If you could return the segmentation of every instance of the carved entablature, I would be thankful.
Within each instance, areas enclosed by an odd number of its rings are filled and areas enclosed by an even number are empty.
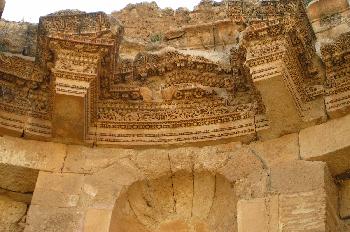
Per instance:
[[[325,63],[326,67],[326,95],[325,99],[326,107],[328,112],[331,116],[339,112],[345,113],[348,112],[350,105],[350,43],[350,31],[338,37],[336,41],[325,45],[321,48],[323,59]]]
[[[246,64],[250,69],[250,73],[254,82],[262,81],[277,76],[283,77],[285,84],[292,95],[296,106],[301,117],[305,121],[312,120],[321,117],[321,112],[316,112],[312,109],[314,105],[313,101],[323,95],[323,81],[321,72],[316,61],[316,52],[313,45],[316,38],[305,13],[304,4],[300,1],[263,1],[253,6],[246,7],[254,10],[245,10],[253,16],[251,17],[247,16],[244,20],[248,28],[244,31],[242,45],[247,49]]]
[[[232,40],[229,46],[221,47],[218,51],[184,50],[162,46],[142,50],[138,53],[119,55],[119,46],[123,38],[123,29],[114,18],[100,12],[92,13],[65,11],[42,17],[38,27],[38,52],[35,60],[0,53],[0,127],[16,131],[20,134],[40,136],[60,140],[75,134],[66,141],[72,143],[92,143],[100,145],[153,145],[195,142],[223,139],[234,139],[264,137],[266,130],[273,138],[300,130],[304,122],[311,123],[324,118],[324,82],[326,78],[326,102],[328,112],[349,105],[347,81],[349,60],[348,35],[344,35],[337,41],[322,48],[322,53],[327,67],[327,79],[321,61],[316,54],[314,44],[316,39],[306,15],[302,1],[273,0],[239,1],[227,1],[227,26],[232,25],[232,34],[225,39]],[[221,36],[213,30],[213,36],[213,41]]]
[[[52,101],[50,91],[50,82],[48,76],[31,60],[26,59],[8,54],[0,54],[0,125],[5,128],[17,131],[21,134],[24,129],[28,132],[45,136],[51,136],[50,133],[49,123],[51,119]]]
[[[231,67],[221,65],[206,58],[186,55],[174,50],[167,50],[155,53],[141,53],[132,60],[118,60],[114,75],[107,78],[101,76],[99,85],[101,91],[97,108],[97,142],[108,143],[158,144],[192,142],[222,138],[236,137],[255,133],[254,117],[258,107],[258,102],[250,93],[248,88],[243,92],[237,92],[234,75]]]

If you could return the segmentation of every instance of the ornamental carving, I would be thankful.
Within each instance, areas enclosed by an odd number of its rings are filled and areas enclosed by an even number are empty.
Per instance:
[[[36,60],[2,53],[0,57],[0,126],[8,129],[44,137],[54,137],[57,102],[58,96],[68,96],[83,100],[82,116],[83,132],[82,142],[102,144],[137,145],[168,144],[239,138],[255,135],[260,132],[275,126],[269,122],[273,106],[264,94],[262,82],[277,77],[292,99],[287,103],[295,109],[301,123],[317,120],[326,116],[323,108],[319,106],[326,94],[327,110],[341,107],[348,102],[346,95],[346,79],[348,75],[348,35],[342,36],[339,41],[322,48],[322,54],[326,64],[327,74],[326,79],[322,62],[316,54],[315,45],[316,38],[305,12],[305,7],[302,1],[273,0],[253,2],[234,0],[227,2],[225,20],[196,27],[189,27],[166,34],[166,42],[174,42],[190,30],[190,36],[181,38],[189,41],[199,30],[198,35],[204,36],[209,28],[220,27],[215,33],[232,33],[220,42],[225,41],[226,57],[219,60],[207,55],[210,51],[193,52],[179,48],[161,47],[152,51],[141,51],[134,57],[121,56],[120,52],[124,37],[124,30],[116,19],[100,12],[94,13],[87,13],[76,11],[62,11],[41,18],[38,28],[38,46]],[[273,93],[281,90],[272,88]],[[182,32],[178,36],[175,32]],[[203,45],[203,49],[210,49]]]

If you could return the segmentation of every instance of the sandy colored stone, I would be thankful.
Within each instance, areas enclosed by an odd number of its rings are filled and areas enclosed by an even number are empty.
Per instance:
[[[194,218],[200,220],[205,221],[209,214],[212,206],[215,195],[216,186],[216,177],[212,174],[208,172],[204,173],[195,173],[194,175],[193,198],[192,210],[191,214],[192,218]]]
[[[128,194],[126,189],[124,189],[117,200],[114,208],[113,211],[110,224],[110,231],[113,232],[119,231],[122,232],[152,232],[148,230],[147,230],[146,226],[142,224],[140,220],[137,217],[130,205],[130,201],[128,199]]]
[[[238,232],[270,232],[268,227],[269,221],[268,209],[267,208],[266,199],[262,198],[256,198],[258,199],[247,200],[243,200],[239,201],[237,206],[238,210],[237,214],[238,226]]]
[[[124,186],[128,186],[139,180],[143,180],[144,178],[143,174],[140,171],[129,159],[125,158],[120,160],[114,164],[90,176],[86,176],[82,188],[82,193],[80,205],[85,207],[87,206],[92,207],[98,209],[113,209],[115,202]]]
[[[326,200],[325,191],[313,191],[304,193],[281,195],[279,198],[279,209],[280,227],[279,227],[281,231],[326,231],[327,218],[326,217],[326,207],[325,209]]]
[[[84,228],[84,232],[97,232],[95,231],[104,232],[109,232],[111,216],[113,211],[107,210],[91,209],[87,211],[85,218]]]
[[[174,173],[178,171],[183,171],[192,172],[195,164],[194,161],[194,154],[197,150],[200,154],[202,151],[199,152],[199,149],[178,148],[171,151],[169,151],[169,155],[171,171]]]
[[[235,231],[237,227],[237,221],[236,219],[237,215],[237,211],[236,207],[237,203],[237,200],[234,193],[234,188],[230,182],[224,177],[220,175],[216,175],[215,189],[215,193],[214,197],[212,201],[212,205],[208,216],[206,222],[208,225],[209,231],[225,232],[228,231]]]
[[[17,138],[7,137],[0,137],[0,163],[7,164],[29,168],[47,171],[59,171],[63,166],[63,162],[66,155],[66,145],[48,142],[41,142],[30,140],[25,140]]]
[[[168,156],[168,152],[166,150],[162,150],[150,149],[149,150],[139,151],[140,152],[135,152],[131,159],[135,165],[135,166],[139,168],[147,178],[156,178],[161,176],[170,174],[171,170],[170,169],[170,161]]]
[[[225,165],[229,159],[230,154],[234,153],[242,147],[242,143],[240,142],[233,142],[231,143],[226,144],[222,144],[215,146],[209,146],[201,148],[201,149],[194,152],[194,168],[196,172],[209,171],[214,173],[218,171],[217,170]]]
[[[255,154],[257,154],[264,162],[268,167],[270,167],[281,162],[292,160],[299,160],[299,143],[298,145],[299,135],[297,134],[291,134],[289,135],[283,136],[279,138],[265,141],[261,142],[254,142],[249,145]]]
[[[33,192],[35,187],[36,182],[38,177],[38,170],[35,170],[28,168],[19,167],[17,166],[0,164],[0,188],[2,189],[23,193]]]
[[[238,199],[264,198],[266,195],[269,190],[270,182],[270,176],[268,171],[266,170],[257,170],[246,177],[235,182],[235,193]]]
[[[340,217],[343,218],[348,218],[350,215],[350,181],[348,180],[344,181],[343,181],[340,186],[339,202],[340,208]]]
[[[63,172],[70,172],[77,173],[92,174],[107,167],[111,165],[121,158],[125,158],[130,152],[125,149],[99,148],[91,148],[80,146],[68,146],[67,151],[67,157],[65,161]]]
[[[270,183],[271,189],[269,190],[273,192],[284,193],[291,193],[304,192],[316,190],[321,188],[325,188],[325,179],[324,181],[326,164],[322,162],[291,161],[293,162],[288,162],[280,163],[275,166],[271,167],[270,179],[271,177]]]
[[[313,160],[326,161],[333,176],[334,175],[340,174],[350,169],[350,116],[345,116],[345,117],[337,119],[332,120],[320,125],[308,128],[301,131],[299,136],[300,150],[300,154],[302,159],[309,160]]]
[[[230,154],[229,158],[226,162],[225,166],[222,167],[218,169],[218,173],[222,174],[224,176],[230,181],[236,181],[238,180],[246,177],[251,173],[255,171],[260,169],[260,170],[264,168],[264,165],[259,157],[252,152],[252,150],[247,147],[243,147],[243,148],[234,153]]]
[[[70,207],[75,207],[78,205],[79,197],[81,193],[84,179],[84,175],[74,174],[57,174],[42,172],[40,172],[35,190],[33,195],[32,204],[46,206],[67,208]]]
[[[0,194],[0,231],[5,232],[18,232],[23,231],[23,225],[21,225],[22,219],[26,214],[27,209],[27,205],[24,203],[14,201],[7,197],[1,196]]]
[[[79,232],[83,230],[84,217],[84,213],[82,211],[72,208],[62,208],[52,207],[37,205],[31,205],[28,212],[27,221],[27,225],[24,232],[68,232],[66,231],[75,232]]]

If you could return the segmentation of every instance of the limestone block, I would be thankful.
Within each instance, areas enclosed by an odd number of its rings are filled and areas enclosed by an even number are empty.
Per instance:
[[[84,138],[84,125],[85,121],[84,110],[85,102],[83,97],[63,95],[64,94],[56,94],[55,99],[53,118],[52,122],[53,128],[53,135],[57,141],[67,143],[71,143],[78,144],[83,142]]]
[[[194,168],[196,172],[209,171],[214,173],[225,165],[229,159],[230,155],[238,150],[242,147],[242,143],[240,142],[234,142],[230,143],[216,146],[206,147],[194,151]]]
[[[206,173],[194,173],[193,194],[192,212],[191,214],[192,218],[194,218],[198,220],[206,220],[210,212],[215,195],[216,183],[216,177],[210,173],[208,172],[204,172]]]
[[[341,183],[340,192],[340,204],[339,202],[340,208],[340,217],[343,218],[349,218],[350,216],[350,180],[346,180]]]
[[[0,196],[0,231],[5,232],[17,232],[23,231],[23,228],[19,223],[25,215],[27,210],[27,205],[24,203],[14,201],[9,198],[2,196]]]
[[[0,164],[0,188],[2,189],[11,190],[9,191],[24,193],[33,192],[34,190],[38,175],[38,170],[9,165],[4,164]]]
[[[257,198],[261,198],[265,197],[269,190],[268,187],[270,186],[270,182],[268,170],[257,170],[246,177],[235,182],[235,195],[236,195],[238,199],[246,199]]]
[[[85,219],[84,228],[84,232],[109,232],[110,223],[112,212],[111,210],[91,209],[89,209],[86,214]]]
[[[317,0],[319,1],[314,1],[310,3],[310,4],[307,8],[307,12],[309,17],[311,21],[319,19],[328,15],[333,15],[333,14],[341,12],[349,8],[349,4],[347,0]]]
[[[78,204],[80,194],[81,194],[84,177],[83,175],[75,174],[58,174],[52,173],[40,172],[35,190],[33,195],[32,204],[49,206],[56,207],[76,207]]]
[[[198,150],[199,149],[180,148],[169,151],[169,155],[171,171],[174,173],[178,171],[183,171],[192,172],[194,165],[194,150]]]
[[[131,208],[130,203],[128,199],[128,195],[126,191],[123,191],[120,195],[120,196],[117,200],[115,206],[113,210],[112,218],[110,224],[110,231],[113,232],[117,231],[134,232],[149,232],[141,222],[140,220],[136,218],[136,215],[132,212],[135,211]]]
[[[193,190],[194,177],[192,173],[182,171],[174,174],[173,179],[174,193],[176,201],[176,213],[181,216],[179,217],[186,218],[191,218],[193,199]]]
[[[216,175],[215,182],[215,187],[216,189],[214,197],[212,201],[212,206],[209,213],[207,220],[205,221],[210,229],[209,231],[223,232],[232,231],[236,231],[237,227],[236,219],[237,215],[237,211],[236,207],[237,203],[237,200],[234,193],[234,189],[231,183],[227,179],[220,175]]]
[[[278,209],[280,219],[279,224],[280,231],[284,232],[291,231],[326,231],[326,197],[324,191],[311,191],[313,192],[308,192],[293,194],[280,195],[279,200],[279,211]]]
[[[307,128],[301,131],[299,135],[300,153],[302,159],[311,160],[326,161],[332,174],[333,175],[337,175],[342,173],[350,169],[350,115],[341,118],[335,119],[323,124],[312,127]]]
[[[226,163],[226,165],[219,169],[218,168],[218,173],[222,174],[224,176],[230,181],[236,181],[238,180],[246,177],[251,173],[257,170],[260,170],[264,168],[264,166],[260,158],[253,153],[250,148],[246,147],[243,147],[243,148],[232,154],[230,154],[229,158]]]
[[[151,179],[163,176],[163,175],[167,175],[171,173],[170,166],[170,161],[168,156],[168,152],[166,150],[148,149],[150,150],[136,151],[138,152],[135,151],[133,157],[132,155],[131,159],[138,168],[143,172],[146,177]]]
[[[46,171],[60,171],[63,166],[64,159],[66,155],[66,145],[48,142],[41,142],[17,138],[7,137],[0,137],[0,163],[29,168],[41,170]]]
[[[129,216],[135,214],[136,218],[151,231],[155,230],[158,222],[165,221],[168,217],[176,212],[180,213],[180,209],[178,212],[175,204],[177,204],[177,197],[175,188],[175,184],[173,187],[172,177],[168,176],[164,176],[154,180],[146,180],[138,182],[132,185],[128,190],[125,197],[134,213]],[[192,197],[189,198],[192,200]],[[179,216],[183,216],[182,214]]]
[[[291,160],[299,160],[299,149],[298,134],[291,134],[289,135],[283,136],[279,138],[265,141],[261,142],[255,142],[250,144],[249,146],[254,152],[256,154],[261,158],[268,167],[270,167],[281,162]]]
[[[143,174],[128,158],[120,159],[120,160],[114,164],[90,176],[86,176],[83,187],[83,194],[84,202],[81,202],[82,205],[92,207],[98,209],[113,209],[115,202],[121,191],[124,186],[128,186],[135,182],[139,180],[143,180],[144,178]]]
[[[29,209],[27,219],[27,225],[24,232],[79,232],[83,231],[84,215],[83,211],[72,208],[65,208],[51,207],[39,205],[34,205],[32,204]]]
[[[276,165],[271,168],[270,179],[271,191],[281,193],[295,193],[300,192],[311,191],[322,188],[325,188],[325,180],[324,180],[326,164],[322,162],[293,161],[291,162],[286,162],[280,163]]]
[[[248,200],[240,200],[237,205],[237,210],[238,232],[278,232],[278,218],[278,197],[271,197],[267,198],[259,198]]]
[[[111,165],[120,159],[128,156],[130,152],[126,149],[101,148],[92,148],[81,146],[68,146],[67,151],[67,157],[64,165],[63,172],[91,174],[95,173]]]

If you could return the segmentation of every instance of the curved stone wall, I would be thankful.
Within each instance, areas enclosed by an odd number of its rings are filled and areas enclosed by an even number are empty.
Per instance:
[[[239,142],[203,147],[134,150],[130,149],[102,148],[90,148],[81,146],[32,141],[8,137],[0,137],[0,163],[40,170],[27,218],[26,231],[111,231],[115,230],[128,231],[129,226],[136,226],[141,223],[140,231],[155,231],[167,228],[185,228],[198,225],[213,226],[217,223],[226,231],[225,226],[234,226],[239,232],[257,231],[253,228],[264,228],[272,232],[274,227],[281,227],[293,231],[307,228],[311,230],[324,231],[328,228],[332,231],[344,231],[346,224],[340,218],[346,219],[349,213],[347,199],[350,163],[348,162],[349,146],[350,117],[346,116],[320,125],[302,130],[299,134],[292,134],[264,142],[256,142],[246,145]],[[204,223],[195,224],[195,215],[201,218],[208,216]],[[211,213],[205,214],[210,209],[209,205],[213,205]],[[302,207],[298,215],[295,210]],[[222,199],[217,201],[215,196]],[[276,212],[280,213],[278,218]],[[312,224],[307,223],[312,220]]]

